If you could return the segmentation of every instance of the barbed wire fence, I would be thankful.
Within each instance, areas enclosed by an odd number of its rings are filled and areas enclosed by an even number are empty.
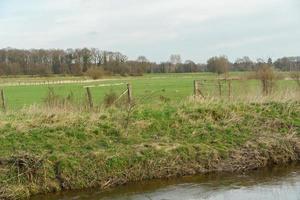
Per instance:
[[[91,88],[111,87],[115,86],[119,86],[126,85],[126,89],[121,92],[121,93],[117,98],[113,100],[112,104],[114,104],[118,102],[120,100],[127,94],[127,102],[130,104],[132,101],[132,87],[130,83],[117,83],[113,84],[101,84],[97,85],[83,86],[85,87],[82,87],[86,89],[86,93],[88,98],[89,107],[92,108],[94,107],[93,97],[92,95]]]
[[[78,98],[78,105],[73,104],[73,107],[82,105],[82,97],[86,98],[86,102],[84,102],[85,108],[94,109],[99,108],[105,103],[96,103],[96,98],[107,95],[106,90],[99,89],[109,87],[114,88],[120,86],[117,90],[116,94],[112,101],[109,105],[115,105],[121,101],[126,100],[126,105],[142,104],[159,100],[164,102],[168,102],[173,100],[184,99],[184,96],[196,99],[203,99],[203,100],[212,98],[214,99],[218,98],[223,100],[225,99],[232,100],[237,99],[250,96],[257,96],[259,89],[257,85],[246,82],[242,80],[238,80],[233,78],[228,78],[224,79],[200,79],[191,80],[190,84],[186,83],[177,86],[177,88],[170,84],[163,85],[162,87],[157,86],[155,82],[149,84],[142,88],[146,93],[141,92],[141,88],[136,87],[132,87],[131,83],[126,82],[108,83],[99,84],[94,82],[90,85],[85,85],[78,87],[84,89],[83,91],[79,89],[76,93],[82,94],[84,96],[73,96]],[[14,101],[12,98],[18,98],[18,104],[26,97],[15,95],[11,95],[10,90],[5,91],[0,88],[0,110],[4,111],[8,110],[8,107],[12,106]],[[99,88],[97,94],[95,89],[93,92],[92,88]]]
[[[224,95],[230,99],[232,98],[233,89],[232,88],[232,83],[233,79],[221,79],[217,80],[194,80],[194,98],[198,98],[200,97],[204,99],[206,98],[204,91],[206,88],[210,87],[217,88],[218,94],[218,95],[220,98],[224,97]]]
[[[136,102],[143,103],[147,102],[150,99],[156,99],[158,98],[163,101],[172,100],[161,93],[165,93],[167,88],[162,88],[155,90],[153,90],[144,95],[140,94],[133,99],[133,91],[132,87],[130,83],[120,82],[122,83],[103,84],[83,86],[85,90],[89,108],[92,109],[95,107],[94,99],[93,98],[93,94],[91,90],[93,88],[99,88],[110,87],[121,86],[126,85],[126,89],[121,92],[118,97],[114,100],[112,104],[116,104],[118,102],[126,96],[127,102],[128,104],[132,104]],[[219,93],[220,98],[223,92],[224,80],[222,83],[219,79],[217,82],[209,80],[194,80],[194,97],[197,98],[201,97],[201,98],[205,99],[206,97],[204,90],[209,87],[218,87]],[[6,105],[7,103],[4,92],[4,89],[0,89],[0,101],[1,108],[4,112],[7,107]],[[228,87],[228,97],[231,97],[232,92],[231,85],[231,80],[226,80]],[[192,86],[183,86],[179,89],[192,89]],[[191,93],[192,95],[192,90]]]

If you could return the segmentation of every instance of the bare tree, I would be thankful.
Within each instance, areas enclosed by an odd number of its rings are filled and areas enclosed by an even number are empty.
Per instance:
[[[272,65],[266,64],[260,64],[257,71],[257,78],[261,81],[262,85],[262,91],[264,95],[268,95],[273,92],[273,91],[275,84],[276,77],[274,71],[272,67]]]
[[[178,54],[174,54],[170,56],[170,62],[174,65],[182,63],[181,56]]]
[[[214,57],[210,58],[207,62],[207,67],[209,71],[217,73],[220,75],[221,74],[223,74],[227,75],[229,66],[229,62],[226,56],[222,56],[218,57]]]
[[[238,58],[235,62],[233,68],[234,66],[233,70],[240,71],[246,71],[253,70],[254,68],[254,62],[247,56],[242,57],[244,58]]]
[[[269,65],[273,65],[273,62],[271,58],[268,58],[268,63]]]
[[[167,73],[178,72],[176,73],[211,71],[220,74],[225,73],[229,70],[243,71],[248,70],[258,70],[258,68],[261,64],[272,63],[274,64],[275,68],[285,71],[297,71],[300,67],[300,57],[285,57],[278,59],[274,62],[270,59],[266,61],[258,58],[257,62],[252,62],[249,57],[238,58],[232,66],[225,56],[215,57],[208,60],[207,64],[195,63],[192,61],[187,61],[182,64],[181,56],[177,54],[171,55],[169,61],[158,64],[150,61],[144,56],[139,56],[135,61],[129,61],[126,55],[117,52],[101,51],[97,48],[69,49],[65,50],[59,49],[32,49],[28,50],[24,49],[4,48],[0,50],[0,75],[38,75],[61,74],[83,75],[89,69],[99,68],[97,69],[102,69],[109,74],[136,75],[142,75],[146,72],[151,73]]]
[[[144,56],[140,56],[137,58],[137,62],[144,63],[148,63],[149,62],[147,58]]]

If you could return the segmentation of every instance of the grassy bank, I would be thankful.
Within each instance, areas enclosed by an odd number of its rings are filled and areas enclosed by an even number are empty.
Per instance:
[[[242,103],[226,103],[218,101],[215,102],[187,102],[176,105],[161,102],[154,107],[145,105],[135,108],[128,113],[125,108],[110,108],[91,113],[82,111],[60,110],[35,107],[24,109],[18,112],[9,112],[0,116],[0,199],[12,199],[25,198],[35,194],[93,187],[106,188],[131,181],[176,176],[222,170],[229,171],[253,169],[271,164],[276,164],[299,160],[300,156],[300,102]]]

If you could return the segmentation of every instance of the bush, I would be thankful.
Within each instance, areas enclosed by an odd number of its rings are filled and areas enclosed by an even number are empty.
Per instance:
[[[228,59],[224,56],[219,56],[221,57],[214,57],[210,58],[207,62],[207,67],[210,72],[214,72],[219,74],[224,74],[226,75],[228,73],[229,63]]]
[[[49,87],[48,90],[48,92],[46,96],[43,100],[46,106],[47,105],[49,107],[64,107],[69,106],[74,103],[74,96],[73,92],[70,92],[66,97],[62,97],[56,94],[54,90],[54,88]]]
[[[300,88],[300,71],[295,71],[290,73],[292,74],[290,75],[293,80],[297,82],[297,83]]]
[[[48,92],[45,98],[44,99],[44,103],[48,106],[52,107],[58,105],[60,101],[60,99],[58,95],[56,95],[53,88],[49,87],[48,90]]]
[[[110,92],[105,94],[104,99],[104,103],[106,107],[109,107],[113,105],[117,99],[118,97],[116,93],[112,90]]]
[[[130,76],[143,76],[143,72],[141,71],[137,71],[136,72],[132,72],[131,71]]]
[[[268,94],[272,93],[273,90],[275,85],[276,76],[273,69],[271,65],[267,64],[261,64],[258,68],[258,69],[256,73],[257,79],[259,79],[261,81],[262,85],[262,90],[264,95],[268,95]]]
[[[98,79],[102,78],[106,73],[105,72],[102,68],[91,68],[87,70],[86,75],[90,77],[95,80]]]

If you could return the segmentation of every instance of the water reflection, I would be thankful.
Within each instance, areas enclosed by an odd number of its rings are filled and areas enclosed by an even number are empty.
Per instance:
[[[91,190],[87,191],[69,192],[61,194],[35,197],[33,200],[41,199],[48,200],[133,200],[225,200],[229,199],[236,200],[248,200],[257,199],[270,200],[283,199],[300,200],[300,165],[289,165],[289,166],[270,168],[240,174],[224,173],[217,173],[205,175],[180,178],[165,180],[157,180],[134,183],[105,191]]]

